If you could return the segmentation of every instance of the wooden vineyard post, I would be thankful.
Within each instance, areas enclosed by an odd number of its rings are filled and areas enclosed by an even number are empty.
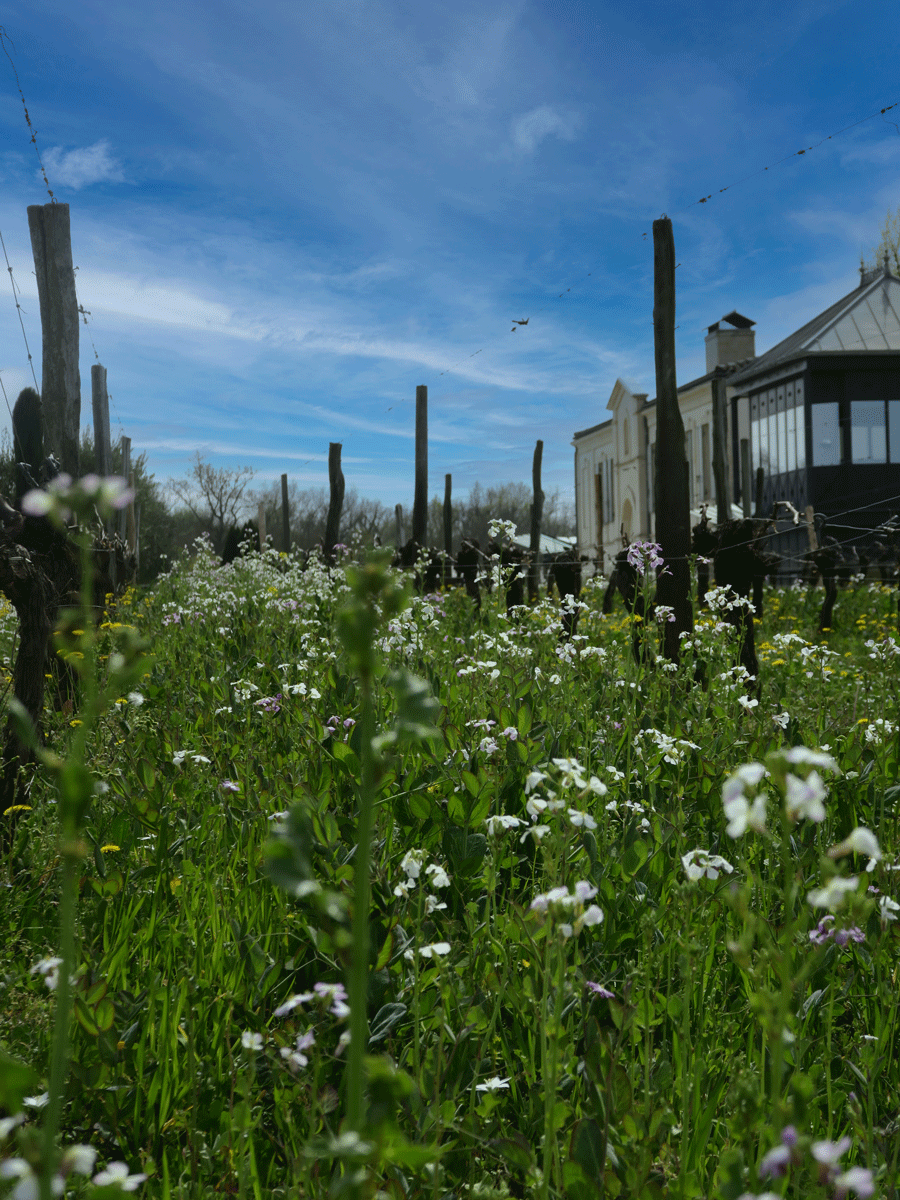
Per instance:
[[[111,475],[111,460],[110,437],[109,406],[107,387],[107,369],[98,363],[91,366],[93,425],[97,475],[107,477]]]
[[[541,480],[543,441],[537,439],[533,459],[533,499],[531,507],[530,552],[531,560],[528,573],[528,602],[533,603],[537,600],[540,565],[540,540],[543,505],[543,494]]]
[[[712,406],[713,470],[716,505],[716,521],[719,528],[730,519],[730,504],[728,499],[726,459],[726,383],[724,377],[717,376],[712,379]]]
[[[258,504],[257,521],[258,526],[259,546],[261,552],[265,551],[267,543],[267,533],[265,505],[261,500]]]
[[[283,537],[283,549],[285,553],[289,553],[291,548],[291,542],[289,512],[288,485],[288,477],[286,473],[282,473],[281,479],[282,515]]]
[[[72,257],[69,204],[49,203],[45,205],[28,206],[27,210],[39,297],[42,332],[42,384],[41,388],[45,451],[56,455],[63,470],[74,479],[79,476],[79,449],[81,400],[79,365],[79,317]]]
[[[740,443],[741,459],[741,496],[743,517],[746,519],[751,517],[751,503],[750,484],[751,478],[750,455],[750,446],[749,439],[743,438]]]
[[[328,563],[334,563],[334,548],[338,541],[340,520],[345,488],[345,481],[341,466],[342,443],[329,443],[329,472],[330,500],[326,523],[325,535],[324,556]]]
[[[448,472],[445,476],[445,491],[443,509],[444,557],[443,584],[445,588],[449,587],[451,571],[452,551],[452,475]]]
[[[402,504],[395,504],[395,534],[396,546],[399,551],[403,544],[402,531]]]
[[[655,491],[656,535],[665,565],[657,580],[657,603],[671,607],[674,620],[664,622],[664,652],[667,659],[677,664],[680,657],[680,635],[693,629],[693,614],[690,597],[690,575],[688,558],[691,548],[688,466],[686,457],[684,428],[678,401],[675,356],[675,271],[674,243],[671,220],[664,217],[653,222],[654,260],[654,308],[653,312],[657,402],[657,438]]]
[[[758,519],[763,519],[763,495],[765,479],[765,472],[763,466],[758,466],[755,479],[756,487],[756,500],[754,513],[754,517]]]
[[[428,439],[427,387],[420,385],[416,389],[415,444],[415,487],[411,538],[420,548],[425,546],[427,528]]]
[[[131,439],[123,435],[121,439],[121,476],[127,481],[129,480],[131,471]],[[119,514],[118,534],[120,538],[125,542],[127,529],[127,513],[125,509],[120,509]]]

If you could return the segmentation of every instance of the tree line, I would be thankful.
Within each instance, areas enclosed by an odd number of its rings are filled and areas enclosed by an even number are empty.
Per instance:
[[[163,484],[149,470],[146,453],[132,455],[139,528],[140,552],[139,582],[152,582],[199,536],[208,536],[217,552],[222,553],[229,530],[256,520],[260,503],[264,508],[267,530],[277,548],[282,549],[282,501],[280,481],[254,488],[254,473],[251,467],[229,468],[212,466],[198,451],[186,477]],[[454,548],[465,538],[476,539],[483,547],[489,539],[488,522],[495,518],[514,522],[520,534],[528,532],[533,491],[525,483],[511,482],[488,487],[475,483],[467,496],[452,499]],[[376,499],[363,497],[352,487],[345,493],[339,532],[342,542],[397,544],[396,511]],[[292,547],[307,551],[323,542],[329,498],[327,488],[301,489],[296,482],[288,481],[288,507]],[[561,498],[558,490],[544,498],[542,531],[552,536],[572,535],[575,531],[574,506]],[[12,497],[15,493],[14,454],[10,432],[7,428],[0,433],[0,496]],[[443,549],[443,500],[436,495],[429,504],[427,543]],[[85,428],[80,443],[81,472],[86,475],[97,469],[93,433]],[[404,507],[400,522],[400,541],[410,538],[411,505]],[[117,444],[111,450],[112,473],[122,472],[121,445]]]

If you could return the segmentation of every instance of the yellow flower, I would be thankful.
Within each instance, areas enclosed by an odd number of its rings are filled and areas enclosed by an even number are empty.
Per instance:
[[[17,812],[32,811],[32,806],[28,805],[18,804],[19,805],[14,805],[8,808],[3,812],[3,817]]]
[[[77,727],[83,724],[82,720],[78,719],[72,719],[69,723],[71,727]]]
[[[113,844],[108,844],[101,846],[101,853],[114,852],[120,851],[120,846]]]

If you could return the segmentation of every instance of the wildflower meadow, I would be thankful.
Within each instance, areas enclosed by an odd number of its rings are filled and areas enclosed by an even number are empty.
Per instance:
[[[507,616],[501,587],[486,595],[478,615],[462,588],[424,596],[375,554],[351,550],[336,567],[267,550],[223,566],[200,541],[154,586],[110,603],[100,623],[68,621],[57,647],[80,677],[76,704],[47,705],[43,743],[27,802],[4,814],[0,938],[0,1196],[293,1197],[572,1198],[896,1197],[900,1170],[900,1049],[897,1036],[900,907],[897,590],[860,579],[840,594],[831,631],[816,632],[821,593],[799,586],[767,589],[756,627],[760,688],[744,677],[722,593],[712,590],[676,665],[660,658],[661,626],[646,632],[654,651],[636,662],[629,613],[602,614],[603,579],[589,580],[580,597],[544,598]],[[15,616],[2,615],[7,675],[14,655]],[[582,607],[576,636],[563,636],[564,608]]]

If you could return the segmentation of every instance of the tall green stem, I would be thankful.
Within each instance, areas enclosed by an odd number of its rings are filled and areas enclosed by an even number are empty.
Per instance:
[[[361,728],[361,773],[356,854],[354,868],[354,903],[351,928],[351,946],[348,988],[351,1036],[347,1064],[347,1125],[359,1134],[363,1128],[364,1055],[368,1037],[367,1002],[369,940],[370,876],[371,845],[374,821],[375,764],[372,743],[375,726],[371,675],[363,674],[360,679],[362,695]]]

